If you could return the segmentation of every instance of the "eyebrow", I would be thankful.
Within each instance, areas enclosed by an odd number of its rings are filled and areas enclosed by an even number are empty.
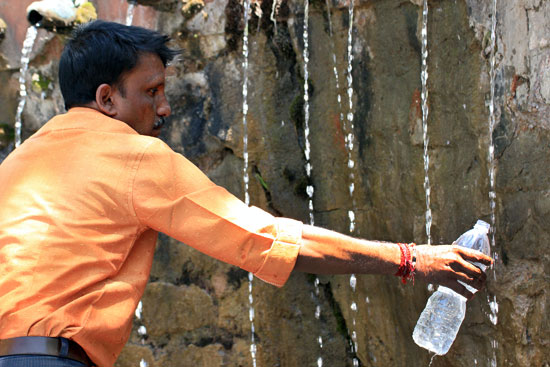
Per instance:
[[[164,73],[158,73],[156,74],[155,74],[149,78],[146,79],[146,83],[152,83],[156,81],[159,81],[155,84],[159,85],[165,83]]]

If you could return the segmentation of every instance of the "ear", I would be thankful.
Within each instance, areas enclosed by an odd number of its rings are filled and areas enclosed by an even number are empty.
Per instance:
[[[101,112],[111,117],[115,116],[117,114],[116,107],[114,103],[114,95],[115,91],[113,87],[108,84],[103,83],[96,90],[96,96],[95,101],[100,111]]]

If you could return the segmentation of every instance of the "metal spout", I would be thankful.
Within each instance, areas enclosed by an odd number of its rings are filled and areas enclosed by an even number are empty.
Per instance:
[[[0,18],[0,42],[4,39],[7,26],[3,19]]]
[[[71,0],[43,0],[41,1],[36,1],[30,4],[27,8],[27,18],[31,25],[48,28],[61,27],[70,27],[76,18],[77,9]]]

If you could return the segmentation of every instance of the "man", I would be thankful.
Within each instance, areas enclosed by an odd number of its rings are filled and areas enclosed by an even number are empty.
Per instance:
[[[353,238],[286,218],[276,218],[257,208],[250,208],[211,181],[187,160],[156,138],[171,110],[164,93],[166,64],[177,54],[166,46],[169,37],[141,28],[96,21],[77,30],[66,46],[60,61],[60,84],[68,113],[53,118],[0,164],[0,353],[0,366],[112,366],[129,336],[133,312],[144,290],[151,266],[157,234],[161,231],[213,257],[240,267],[277,286],[282,286],[293,270],[315,273],[338,274],[346,273],[397,274],[405,281],[413,276],[449,287],[468,298],[473,296],[458,280],[480,289],[486,276],[468,260],[491,265],[491,259],[478,252],[451,246],[419,246],[367,241]]]

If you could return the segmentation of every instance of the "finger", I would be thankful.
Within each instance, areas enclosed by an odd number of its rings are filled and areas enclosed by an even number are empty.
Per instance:
[[[463,272],[457,271],[458,278],[465,283],[477,289],[478,290],[482,289],[487,279],[487,275],[478,268],[474,266],[475,270],[472,272],[467,271]],[[468,278],[465,281],[464,277]]]
[[[474,296],[474,293],[470,292],[466,287],[461,284],[457,282],[451,282],[450,284],[444,285],[466,298],[467,300],[471,300]]]
[[[474,262],[478,262],[484,265],[488,266],[492,265],[493,261],[492,258],[486,255],[479,251],[466,248],[462,247],[458,246],[460,247],[457,247],[460,253],[460,254],[465,260]]]
[[[452,269],[456,272],[460,272],[464,273],[470,277],[472,278],[485,279],[486,277],[485,273],[479,268],[473,264],[470,263],[466,261],[457,261],[450,264],[449,264],[451,268]]]
[[[483,283],[480,279],[471,277],[463,273],[457,272],[454,275],[457,281],[468,285],[478,290],[480,289],[483,284]]]
[[[463,273],[455,273],[457,280],[474,288],[478,291],[482,288],[485,282],[484,279],[480,278],[471,277]]]

